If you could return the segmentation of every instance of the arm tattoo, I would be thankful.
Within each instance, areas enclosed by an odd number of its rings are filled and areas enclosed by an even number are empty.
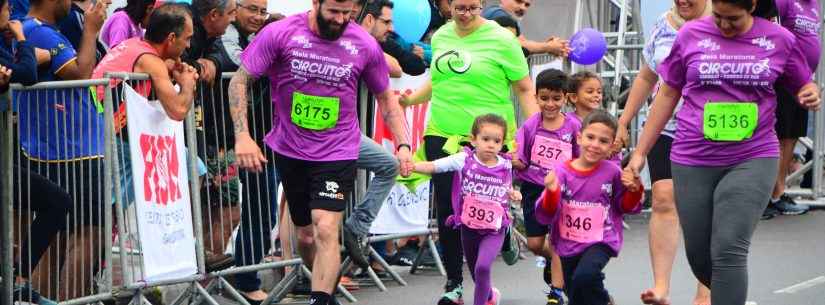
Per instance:
[[[250,81],[254,79],[252,77],[242,66],[235,74],[230,81],[229,88],[229,102],[230,112],[233,123],[234,132],[236,135],[244,132],[248,132],[247,115],[247,89]]]

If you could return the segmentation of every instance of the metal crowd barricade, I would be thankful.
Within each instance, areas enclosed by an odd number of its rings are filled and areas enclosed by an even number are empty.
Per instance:
[[[225,289],[234,300],[244,304],[248,303],[226,278],[233,276],[284,267],[292,267],[293,272],[283,274],[282,280],[273,287],[262,287],[270,293],[263,303],[276,302],[282,299],[296,283],[299,277],[308,275],[299,258],[284,259],[288,257],[298,257],[291,251],[280,251],[275,241],[280,232],[280,218],[286,211],[282,205],[278,190],[278,182],[274,164],[274,153],[262,142],[271,128],[274,116],[268,79],[261,79],[252,84],[247,93],[248,98],[247,117],[250,135],[256,142],[268,161],[263,174],[254,174],[234,166],[234,129],[230,113],[228,85],[233,73],[224,73],[214,84],[200,84],[196,95],[195,110],[195,126],[190,137],[195,143],[197,154],[207,165],[208,173],[204,179],[204,186],[199,190],[202,200],[202,216],[204,240],[203,248],[208,276],[211,280],[204,290],[211,292]],[[281,244],[281,249],[288,248],[294,243],[290,235],[289,245]],[[223,255],[229,246],[232,257]],[[279,251],[281,260],[274,260]],[[239,260],[243,266],[235,265]]]
[[[106,85],[106,79],[76,81],[46,82],[29,87],[11,85],[9,107],[5,113],[2,154],[4,158],[3,183],[4,237],[2,303],[9,304],[13,298],[31,298],[31,294],[14,296],[12,292],[15,276],[22,276],[44,297],[69,304],[92,302],[110,299],[112,290],[111,259],[111,209],[112,198],[107,190],[112,180],[103,163],[105,159],[104,120],[100,105],[94,103],[89,90],[89,86]],[[49,196],[51,190],[59,190],[60,196]]]

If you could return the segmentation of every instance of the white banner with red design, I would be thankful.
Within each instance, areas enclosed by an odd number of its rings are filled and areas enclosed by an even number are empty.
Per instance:
[[[415,185],[415,192],[411,191],[408,187],[400,183],[396,183],[371,226],[370,233],[375,234],[389,234],[402,233],[417,230],[426,229],[429,224],[429,196],[430,186],[428,182]],[[412,151],[415,152],[423,143],[423,136],[429,116],[429,102],[415,106],[407,107],[405,111],[407,122],[410,128],[408,136],[411,140]],[[394,153],[396,145],[392,134],[386,126],[380,113],[379,105],[375,104],[376,114],[373,121],[373,139],[384,146],[389,152]],[[390,85],[397,97],[403,92],[409,94],[422,86],[430,77],[429,72],[418,76],[405,75],[397,79],[391,79]]]
[[[124,95],[127,106],[127,122],[130,146],[139,236],[143,255],[144,281],[149,282],[180,278],[195,274],[197,269],[188,179],[187,160],[185,152],[183,123],[169,119],[158,101],[150,101],[137,93],[129,85],[124,84]]]

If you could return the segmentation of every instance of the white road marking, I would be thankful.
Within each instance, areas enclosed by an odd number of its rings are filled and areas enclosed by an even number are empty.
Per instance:
[[[758,305],[756,302],[752,301],[748,301],[744,304],[747,305]]]
[[[782,293],[786,293],[790,294],[816,286],[821,284],[825,284],[825,276],[821,276],[790,286],[773,292],[776,294]]]

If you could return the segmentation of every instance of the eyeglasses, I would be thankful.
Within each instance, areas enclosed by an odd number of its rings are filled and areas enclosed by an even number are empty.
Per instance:
[[[482,10],[482,7],[474,6],[466,7],[460,6],[458,6],[453,8],[453,9],[456,13],[466,15],[466,14],[475,15],[479,14]]]
[[[248,10],[255,13],[260,16],[264,17],[265,19],[269,17],[271,15],[267,12],[266,8],[260,8],[254,5],[246,6],[242,5],[241,3],[237,3],[237,6]]]

